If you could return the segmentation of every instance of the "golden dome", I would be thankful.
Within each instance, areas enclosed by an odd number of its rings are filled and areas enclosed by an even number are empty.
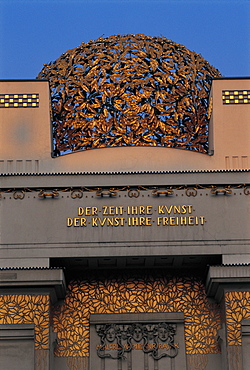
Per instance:
[[[62,154],[66,152],[105,147],[124,146],[161,146],[188,149],[206,153],[208,149],[208,120],[207,116],[208,98],[212,78],[220,76],[219,71],[213,67],[199,55],[178,44],[163,37],[152,37],[139,34],[123,36],[119,35],[98,39],[79,46],[62,54],[56,61],[44,66],[37,78],[42,79],[48,79],[50,84],[53,115],[53,132],[55,147],[55,154]]]

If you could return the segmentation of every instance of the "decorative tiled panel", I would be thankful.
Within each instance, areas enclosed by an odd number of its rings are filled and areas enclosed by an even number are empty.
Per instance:
[[[223,104],[250,104],[250,90],[223,90],[222,92],[222,96]]]
[[[0,108],[38,108],[39,106],[39,94],[0,94]]]

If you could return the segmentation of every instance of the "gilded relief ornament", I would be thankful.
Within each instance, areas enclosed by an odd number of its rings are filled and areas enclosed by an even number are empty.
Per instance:
[[[34,324],[35,332],[35,349],[48,349],[49,347],[50,310],[50,300],[48,295],[26,295],[9,294],[7,295],[0,295],[0,324]]]
[[[70,152],[89,149],[120,146],[159,146],[192,150],[208,154],[208,100],[212,77],[220,76],[219,71],[213,67],[199,55],[178,44],[163,37],[150,37],[140,34],[135,35],[117,35],[98,39],[79,46],[62,54],[56,61],[46,64],[38,76],[39,79],[49,79],[52,100],[54,149],[54,156]]]
[[[192,277],[168,277],[164,274],[154,272],[144,275],[137,272],[128,276],[126,272],[116,275],[109,272],[108,275],[98,276],[92,275],[84,279],[71,282],[68,288],[68,292],[63,305],[56,307],[53,316],[54,331],[57,332],[58,343],[55,352],[56,357],[67,356],[89,356],[89,320],[90,314],[138,313],[152,312],[156,313],[163,312],[183,312],[185,325],[185,339],[186,353],[192,355],[214,353],[218,353],[219,349],[216,337],[217,331],[220,327],[220,311],[218,306],[210,303],[206,295],[203,282]],[[115,326],[106,327],[100,328],[103,332],[103,341],[99,344],[116,344],[117,348],[113,350],[112,356],[117,357],[120,350],[119,357],[127,354],[121,346],[122,335],[125,329]],[[168,338],[166,334],[167,328],[159,324],[152,333],[152,341],[167,343],[175,328],[168,327]],[[139,343],[144,344],[145,336],[144,328],[137,326],[131,327],[127,334],[133,344]],[[153,355],[158,358],[163,351],[159,351]],[[104,353],[99,349],[100,354]],[[149,334],[150,329],[147,328]]]
[[[229,345],[237,346],[242,345],[242,341],[241,326],[242,320],[250,320],[250,291],[236,291],[234,292],[226,292],[225,295],[226,317],[227,331],[227,340]]]

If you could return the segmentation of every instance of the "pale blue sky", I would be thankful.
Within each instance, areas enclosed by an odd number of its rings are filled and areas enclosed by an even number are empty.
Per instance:
[[[107,37],[113,34],[130,34],[143,33],[149,36],[158,36],[162,35],[202,55],[210,64],[219,69],[224,76],[250,76],[250,0],[202,0],[198,1],[184,0],[85,0],[0,0],[0,79],[29,79],[35,78],[45,63],[53,61],[67,50],[76,47],[83,42],[96,39],[101,36]]]

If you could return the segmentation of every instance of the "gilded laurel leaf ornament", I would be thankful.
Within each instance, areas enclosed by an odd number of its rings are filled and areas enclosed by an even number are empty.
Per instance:
[[[50,316],[50,300],[48,295],[17,295],[0,295],[0,324],[28,324],[33,323],[35,328],[35,349],[49,349],[49,338]]]
[[[123,146],[160,146],[187,149],[207,153],[208,149],[208,99],[212,78],[220,76],[220,72],[212,66],[199,55],[178,44],[163,37],[150,37],[140,34],[135,35],[119,35],[102,38],[81,45],[62,54],[56,61],[46,64],[38,76],[39,79],[48,79],[50,84],[53,115],[53,131],[55,150],[55,155],[82,150],[106,147]]]
[[[58,342],[54,354],[59,357],[65,356],[82,357],[89,356],[89,320],[90,314],[112,313],[171,312],[183,312],[185,317],[185,339],[186,353],[192,355],[214,353],[219,353],[219,348],[216,338],[217,332],[221,325],[219,306],[210,303],[207,299],[203,282],[191,277],[177,277],[169,278],[164,274],[144,276],[139,273],[129,277],[126,273],[118,275],[112,275],[109,271],[108,276],[90,276],[84,280],[71,281],[64,303],[54,308],[53,319],[53,327],[57,335]]]
[[[229,345],[242,345],[241,324],[242,320],[250,320],[250,292],[246,291],[247,292],[239,291],[233,292],[227,292],[225,295],[226,314],[227,332],[227,340]]]

